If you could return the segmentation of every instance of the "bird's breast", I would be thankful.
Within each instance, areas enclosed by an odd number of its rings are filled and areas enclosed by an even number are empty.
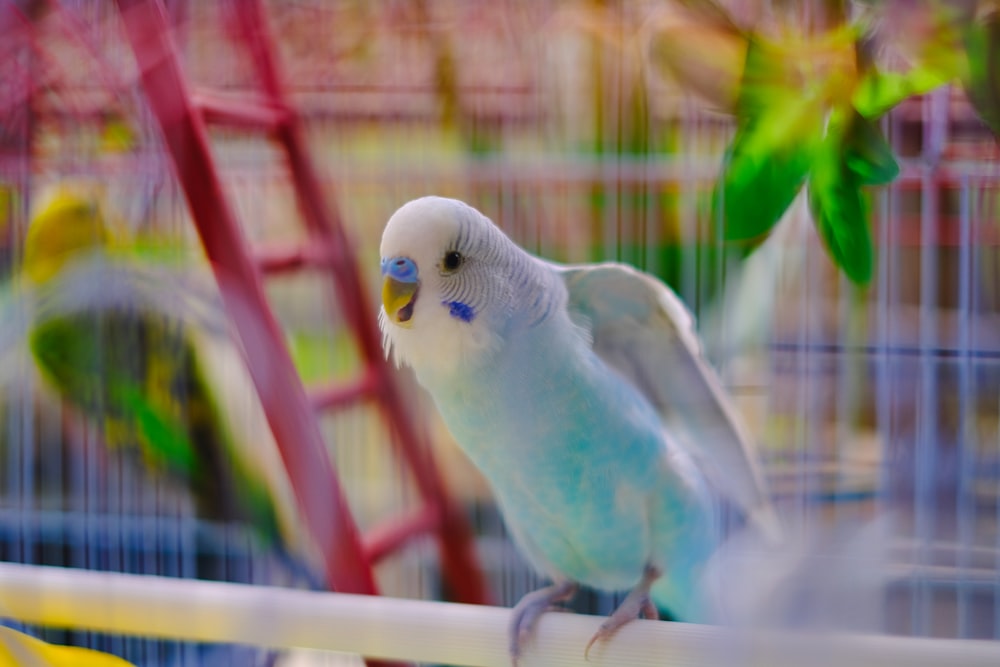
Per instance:
[[[512,533],[534,565],[552,576],[559,574],[599,588],[614,589],[632,586],[662,541],[654,534],[663,530],[662,507],[694,507],[697,503],[683,474],[675,470],[659,417],[646,398],[594,355],[586,341],[551,328],[513,340],[492,363],[430,389],[456,441],[489,481]]]
[[[647,467],[640,462],[662,456],[662,431],[658,416],[645,399],[599,361],[573,329],[540,328],[513,339],[489,364],[466,372],[436,387],[429,387],[454,438],[495,487],[505,490],[524,486],[524,479],[538,480],[547,484],[579,484],[582,479],[609,486],[615,475],[645,476]]]

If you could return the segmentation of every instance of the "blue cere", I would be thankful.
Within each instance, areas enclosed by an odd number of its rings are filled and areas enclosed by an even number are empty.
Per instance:
[[[410,259],[406,257],[382,258],[381,267],[382,275],[386,275],[400,282],[407,283],[417,282],[418,276],[418,271],[415,263]]]

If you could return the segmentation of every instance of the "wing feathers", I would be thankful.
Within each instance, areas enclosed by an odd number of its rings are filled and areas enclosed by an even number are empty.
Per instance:
[[[694,319],[677,296],[659,281],[626,265],[609,263],[600,265],[557,267],[565,281],[569,296],[568,309],[575,320],[589,326],[595,352],[610,366],[635,385],[651,402],[662,416],[666,427],[699,463],[716,489],[733,501],[767,534],[776,538],[780,531],[766,490],[755,447],[715,373],[704,358],[694,327]]]

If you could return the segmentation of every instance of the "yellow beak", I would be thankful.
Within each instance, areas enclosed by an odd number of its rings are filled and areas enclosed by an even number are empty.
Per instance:
[[[383,281],[382,294],[383,306],[388,317],[393,323],[403,327],[411,326],[410,320],[413,314],[413,306],[415,302],[419,285],[419,282],[403,282],[395,279],[390,276],[386,276]]]

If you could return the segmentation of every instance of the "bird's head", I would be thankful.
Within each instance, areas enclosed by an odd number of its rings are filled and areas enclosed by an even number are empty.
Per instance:
[[[111,244],[111,234],[102,216],[96,198],[68,189],[59,189],[46,200],[33,216],[25,239],[23,265],[28,277],[38,283],[48,280],[61,270],[63,266],[77,254],[100,249]]]
[[[473,361],[498,348],[511,321],[520,312],[529,312],[536,300],[530,300],[532,287],[538,285],[539,266],[484,215],[461,201],[439,197],[424,197],[405,204],[388,221],[381,241],[382,309],[380,320],[387,350],[392,347],[397,361],[413,366],[419,373],[423,368],[440,371]]]

